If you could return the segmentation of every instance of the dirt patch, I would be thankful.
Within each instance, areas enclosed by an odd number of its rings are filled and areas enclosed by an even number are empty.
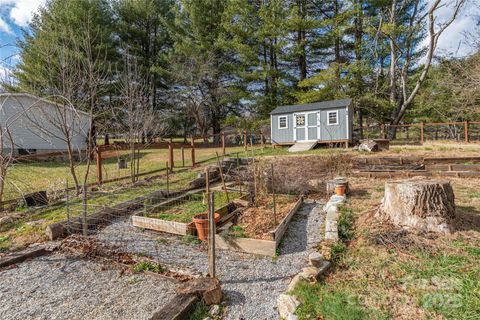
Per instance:
[[[339,175],[347,175],[353,168],[352,155],[348,154],[333,154],[331,155],[314,155],[267,158],[265,161],[274,163],[275,176],[274,180],[275,184],[275,188],[277,192],[286,194],[293,193],[297,194],[314,192],[315,193],[325,189],[325,181]],[[270,164],[265,166],[265,173],[270,174]]]
[[[242,228],[245,234],[245,237],[257,239],[271,240],[271,233],[283,219],[287,216],[291,209],[295,206],[296,198],[289,196],[276,196],[277,209],[276,216],[277,224],[275,224],[273,214],[273,205],[271,196],[262,196],[257,199],[255,207],[250,207],[245,210],[239,218],[237,225]]]

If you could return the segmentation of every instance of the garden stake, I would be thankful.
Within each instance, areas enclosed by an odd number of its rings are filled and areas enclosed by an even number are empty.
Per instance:
[[[181,147],[181,151],[182,163],[182,167],[185,167],[185,162],[184,151],[184,147]]]
[[[275,192],[274,177],[274,167],[272,162],[271,164],[271,168],[272,182],[272,186],[273,204],[273,213],[275,227],[277,225],[276,212],[276,196]]]
[[[83,188],[83,209],[82,222],[83,236],[86,238],[88,234],[87,225],[87,187],[84,183]]]
[[[222,184],[224,189],[227,201],[228,204],[229,202],[229,198],[228,193],[225,182],[224,178],[223,173],[222,167],[220,163],[218,152],[216,152],[217,164],[219,168]]]
[[[208,215],[209,224],[208,241],[208,251],[209,269],[209,273],[210,277],[214,278],[216,274],[215,273],[215,237],[216,229],[215,231],[214,210],[215,212],[214,203],[214,193],[209,191],[208,196],[208,208],[209,206]]]
[[[69,199],[69,192],[68,179],[65,180],[66,184],[66,205],[67,223],[67,232],[70,233],[70,216]]]
[[[167,194],[167,198],[169,195],[169,169],[168,162],[166,162],[166,184]]]

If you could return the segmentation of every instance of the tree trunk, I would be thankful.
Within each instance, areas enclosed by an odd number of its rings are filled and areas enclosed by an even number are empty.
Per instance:
[[[434,180],[406,180],[404,181],[393,181],[385,183],[385,194],[378,212],[379,217],[390,220],[393,224],[408,229],[413,229],[417,231],[430,232],[439,232],[448,233],[452,231],[451,223],[455,216],[455,206],[453,189],[448,181]]]

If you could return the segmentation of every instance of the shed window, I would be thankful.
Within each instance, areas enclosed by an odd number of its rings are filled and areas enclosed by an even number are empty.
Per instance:
[[[286,129],[288,127],[287,122],[287,116],[280,116],[279,119],[279,129]]]
[[[329,111],[328,114],[328,125],[338,125],[338,111]]]
[[[296,115],[296,126],[299,127],[305,126],[305,115]]]

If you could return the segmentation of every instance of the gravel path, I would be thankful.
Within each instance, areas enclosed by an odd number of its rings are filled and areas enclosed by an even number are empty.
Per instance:
[[[60,253],[56,253],[22,263],[16,268],[0,272],[0,319],[147,319],[160,307],[162,302],[168,301],[175,295],[175,283],[143,275],[120,275],[117,269],[105,269],[104,265],[95,262],[67,257]]]
[[[281,255],[276,259],[228,251],[219,251],[217,255],[217,272],[222,284],[222,289],[227,297],[227,305],[225,313],[225,319],[278,319],[278,314],[276,310],[276,300],[279,294],[285,291],[291,278],[308,264],[308,255],[321,240],[320,226],[324,218],[320,204],[304,203],[294,216],[289,226],[280,249]],[[140,230],[132,226],[126,219],[115,223],[102,230],[98,235],[99,239],[109,244],[124,246],[124,250],[151,255],[158,258],[161,263],[206,274],[208,269],[206,247],[202,245],[189,244],[182,241],[182,237]]]

